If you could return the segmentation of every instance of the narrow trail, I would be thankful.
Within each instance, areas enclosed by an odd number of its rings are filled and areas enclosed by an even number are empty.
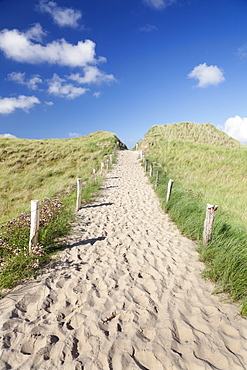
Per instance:
[[[161,210],[158,200],[136,157],[136,153],[125,151],[119,153],[117,163],[108,175],[100,196],[94,203],[81,209],[78,213],[78,221],[71,235],[67,238],[68,246],[60,255],[59,261],[53,263],[45,269],[42,275],[17,287],[13,292],[0,301],[0,322],[1,332],[0,369],[36,370],[65,369],[106,370],[213,369],[232,370],[247,369],[247,320],[240,317],[237,305],[220,302],[219,297],[211,295],[214,286],[200,277],[204,265],[199,262],[195,244],[181,235],[175,226]]]

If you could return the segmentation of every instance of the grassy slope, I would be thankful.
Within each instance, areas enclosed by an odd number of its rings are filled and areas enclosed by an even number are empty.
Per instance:
[[[85,181],[91,178],[93,168],[99,169],[103,156],[111,153],[117,141],[116,135],[106,132],[100,131],[87,136],[71,139],[35,140],[0,138],[0,201],[1,207],[0,224],[9,219],[29,210],[31,199],[38,199],[42,200],[45,197],[51,197],[70,186],[76,184],[76,178],[80,177]]]
[[[196,192],[202,192],[205,203],[218,204],[220,208],[228,213],[232,216],[232,220],[247,228],[247,175],[246,171],[247,165],[247,148],[210,124],[181,123],[179,124],[156,126],[152,127],[141,142],[141,147],[151,156],[164,165],[164,169],[171,176],[183,183],[186,188],[191,189]]]
[[[162,172],[160,184],[157,190],[164,206],[184,234],[198,241],[202,258],[206,264],[205,275],[213,280],[225,291],[229,292],[234,300],[242,300],[242,313],[247,315],[247,217],[246,213],[247,199],[247,178],[246,174],[247,162],[247,147],[230,138],[226,134],[209,124],[180,123],[176,124],[152,127],[138,145],[151,160],[158,162],[162,167]],[[206,203],[219,204],[215,222],[212,241],[206,248],[202,246],[202,234]],[[170,201],[167,205],[164,200],[166,193],[168,178],[173,178],[174,182],[172,196]]]
[[[98,177],[97,184],[93,184],[92,172],[93,168],[99,171],[101,162],[106,162],[107,156],[113,153],[115,146],[119,143],[121,147],[125,147],[114,134],[100,131],[87,136],[74,139],[56,140],[29,140],[0,138],[0,196],[1,210],[0,235],[0,297],[2,290],[14,287],[20,280],[35,275],[39,267],[50,261],[50,257],[61,245],[60,238],[68,233],[72,224],[76,201],[76,178],[83,178],[82,201],[89,201],[99,188],[103,177]],[[30,253],[28,248],[30,228],[30,199],[40,199],[40,224],[38,246]]]

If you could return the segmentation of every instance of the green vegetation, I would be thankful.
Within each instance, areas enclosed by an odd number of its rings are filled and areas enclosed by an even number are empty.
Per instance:
[[[72,224],[76,201],[76,179],[80,177],[83,181],[82,202],[89,202],[100,186],[103,177],[98,177],[98,183],[93,185],[92,169],[99,170],[101,164],[114,150],[119,141],[115,135],[110,133],[100,131],[87,136],[73,139],[35,140],[0,138],[0,197],[1,207],[0,230],[0,290],[12,287],[22,279],[35,274],[38,268],[49,261],[50,255],[60,247],[58,238],[67,234]],[[38,199],[42,201],[40,207],[40,225],[38,246],[28,253],[30,226],[30,199]],[[121,142],[119,147],[125,147]]]
[[[111,153],[117,141],[116,135],[100,131],[87,136],[71,139],[34,140],[18,139],[0,138],[0,201],[1,207],[0,224],[21,213],[29,211],[30,203],[31,199],[42,199],[46,197],[50,198],[76,183],[76,178],[80,177],[85,181],[91,178],[93,168],[99,169],[104,156]]]
[[[230,294],[233,300],[239,300],[242,304],[242,314],[247,316],[247,178],[246,174],[247,162],[247,147],[230,138],[224,133],[209,124],[196,124],[184,122],[184,123],[152,127],[139,144],[139,148],[144,151],[147,159],[157,164],[155,169],[161,172],[159,185],[157,191],[163,205],[164,209],[168,211],[171,217],[177,224],[183,234],[198,242],[201,257],[206,265],[204,276],[210,278],[217,284],[218,288]],[[202,237],[206,206],[207,203],[220,205],[216,214],[212,242],[205,248],[202,243]],[[166,205],[165,201],[169,177],[175,180],[170,201]]]

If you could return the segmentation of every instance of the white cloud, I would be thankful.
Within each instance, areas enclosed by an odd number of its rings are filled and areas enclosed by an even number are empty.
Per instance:
[[[217,85],[225,80],[225,78],[221,69],[216,66],[210,65],[212,66],[207,66],[207,64],[206,63],[196,66],[188,75],[189,78],[193,78],[199,81],[196,87],[203,87],[201,88],[207,87],[211,85]]]
[[[238,55],[241,57],[246,58],[247,56],[247,44],[242,45],[244,46],[238,48]]]
[[[37,90],[38,89],[37,84],[41,84],[43,82],[39,75],[37,75],[33,77],[28,81],[27,80],[27,85],[30,89],[35,90]]]
[[[70,138],[74,137],[78,137],[81,135],[79,133],[71,132],[69,132],[69,137],[72,137]]]
[[[100,92],[94,92],[93,95],[94,96],[97,98],[99,98],[100,97],[102,93]]]
[[[52,79],[48,80],[48,87],[49,85],[48,92],[51,94],[56,96],[63,97],[70,99],[73,99],[86,93],[89,89],[80,87],[76,87],[72,84],[67,83],[65,79],[60,78],[57,74],[54,74]]]
[[[157,28],[157,27],[153,25],[147,24],[144,26],[139,28],[139,31],[144,32],[151,32],[158,29]]]
[[[224,126],[223,130],[230,136],[243,143],[247,143],[247,117],[241,118],[240,116],[236,115],[237,116],[228,118],[224,124]]]
[[[8,59],[12,59],[19,62],[23,62],[31,64],[42,63],[57,64],[62,66],[77,67],[82,67],[88,64],[95,64],[99,62],[104,62],[107,60],[103,57],[95,58],[95,50],[96,44],[90,40],[80,41],[75,45],[69,43],[62,39],[49,43],[44,46],[38,43],[35,43],[31,41],[34,37],[38,38],[38,36],[42,37],[43,33],[41,26],[38,31],[37,25],[26,32],[21,32],[16,29],[11,30],[5,29],[0,32],[0,48]]]
[[[47,33],[43,30],[42,26],[38,23],[36,23],[35,25],[25,32],[27,39],[32,40],[39,42],[42,42],[43,38],[44,35],[45,37]]]
[[[53,1],[41,0],[39,4],[39,7],[40,11],[49,13],[52,17],[55,23],[62,27],[67,26],[74,28],[77,28],[79,19],[82,17],[82,13],[78,10],[75,10],[71,8],[59,7],[56,2]]]
[[[17,109],[21,109],[27,112],[36,104],[39,104],[40,102],[38,98],[34,96],[27,96],[21,95],[16,98],[15,97],[7,98],[0,99],[0,114],[9,114],[13,112]]]
[[[45,104],[49,106],[51,106],[55,104],[51,101],[45,101]]]
[[[8,75],[8,80],[13,81],[19,84],[26,85],[29,89],[33,90],[37,90],[38,88],[38,84],[44,83],[43,82],[39,75],[36,75],[31,78],[28,80],[25,79],[25,73],[17,72],[13,72]]]
[[[13,81],[17,83],[25,85],[23,84],[25,84],[24,79],[25,81],[25,73],[17,72],[13,72],[9,74],[8,75],[8,80]]]
[[[143,0],[143,2],[147,4],[149,6],[158,10],[163,9],[164,9],[169,6],[173,4],[177,3],[177,0]]]
[[[104,83],[108,83],[116,81],[115,77],[111,74],[106,74],[105,72],[101,71],[95,66],[87,66],[83,68],[84,74],[82,77],[79,73],[75,74],[71,74],[68,78],[80,84],[89,84],[93,83],[97,84]]]
[[[11,138],[18,138],[14,135],[5,133],[6,134],[0,134],[0,137]]]

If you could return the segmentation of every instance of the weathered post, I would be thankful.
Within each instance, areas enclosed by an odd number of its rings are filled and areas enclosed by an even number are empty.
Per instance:
[[[106,164],[106,170],[108,173],[109,169],[109,159],[107,159]]]
[[[146,159],[145,162],[145,172],[149,171],[148,170],[148,159]]]
[[[93,181],[95,185],[97,182],[97,176],[96,169],[93,169]]]
[[[76,211],[78,211],[79,210],[81,206],[82,190],[82,180],[81,178],[77,178],[77,196],[76,207]]]
[[[29,249],[29,253],[33,252],[32,251],[32,248],[37,246],[38,239],[39,221],[39,201],[37,200],[32,200],[31,203],[31,225],[30,230]]]
[[[139,152],[140,159],[142,162],[143,156],[142,150],[141,149]]]
[[[166,202],[168,202],[170,198],[173,184],[174,180],[170,179],[168,183],[167,195]]]
[[[101,175],[103,175],[104,169],[104,163],[102,161],[101,166]]]
[[[112,156],[113,158],[112,154],[108,157],[110,157],[110,162],[111,166],[113,164],[113,160]]]
[[[150,173],[149,174],[151,178],[153,175],[153,163],[150,163]]]
[[[206,209],[206,217],[204,222],[203,241],[204,246],[207,246],[210,241],[211,241],[212,237],[212,233],[214,220],[217,208],[218,208],[218,205],[207,204]]]
[[[158,187],[159,181],[159,170],[158,172],[157,170],[156,175],[155,187]]]

